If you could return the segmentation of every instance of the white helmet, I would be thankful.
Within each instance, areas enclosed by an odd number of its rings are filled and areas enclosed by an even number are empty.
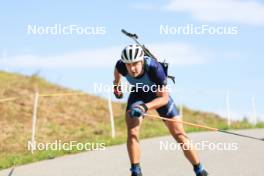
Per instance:
[[[142,61],[144,58],[144,52],[141,46],[137,44],[132,44],[134,45],[129,45],[124,48],[122,52],[121,57],[122,62],[127,63],[133,63],[138,61]]]

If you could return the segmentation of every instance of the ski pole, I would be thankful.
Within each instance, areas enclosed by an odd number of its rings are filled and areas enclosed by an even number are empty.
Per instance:
[[[144,114],[144,116],[154,117],[154,118],[163,120],[175,122],[184,124],[190,126],[191,126],[199,128],[207,129],[207,130],[219,132],[229,134],[238,136],[248,138],[257,140],[264,141],[264,139],[250,136],[237,133],[231,132],[224,130],[223,130],[216,128],[203,125],[192,123],[186,121],[180,120],[181,121],[177,120],[177,121],[173,119],[169,119],[164,117],[153,115],[148,114]]]

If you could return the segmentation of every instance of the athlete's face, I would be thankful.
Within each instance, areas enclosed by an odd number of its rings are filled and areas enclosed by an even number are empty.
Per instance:
[[[143,71],[143,63],[144,65],[143,61],[139,61],[134,63],[129,63],[125,64],[129,74],[130,75],[134,77],[137,77],[141,75]]]

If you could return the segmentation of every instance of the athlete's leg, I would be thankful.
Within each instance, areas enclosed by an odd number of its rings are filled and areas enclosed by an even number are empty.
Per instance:
[[[191,144],[184,130],[182,123],[179,123],[180,119],[176,117],[177,118],[170,118],[176,121],[175,122],[171,121],[166,121],[164,122],[168,128],[171,134],[174,138],[180,145],[181,146],[185,156],[191,163],[192,165],[196,165],[200,163],[199,159],[195,150]]]
[[[178,111],[172,98],[170,96],[167,105],[164,106],[158,109],[157,110],[158,114],[163,117],[171,119],[173,119],[173,121],[168,121],[164,120],[164,122],[168,128],[171,134],[174,138],[180,145],[183,151],[185,156],[193,166],[196,176],[206,176],[208,175],[204,168],[203,167],[200,162],[197,154],[195,148],[194,148],[186,135],[183,125],[178,117],[179,115],[179,111]]]
[[[185,133],[182,123],[178,122],[176,122],[181,120],[175,116],[174,118],[171,118],[176,121],[167,121],[165,119],[165,123],[169,130],[172,135],[178,143],[180,143],[185,156],[190,162],[193,166],[196,176],[207,176],[208,174],[200,162],[197,154],[195,149],[191,144],[188,138]]]
[[[132,108],[140,104],[144,103],[144,96],[143,99],[140,93],[138,93],[132,92],[129,97],[128,100],[126,111],[126,115],[127,135],[127,148],[129,157],[131,164],[131,169],[130,167],[131,172],[131,176],[142,176],[142,174],[140,164],[140,155],[139,134],[140,127],[142,123],[143,119],[143,117],[138,118],[134,117],[130,117],[130,113],[129,113]]]
[[[178,143],[179,143],[183,150],[185,156],[191,163],[191,164],[195,165],[199,163],[199,160],[195,150],[191,145],[189,140],[185,133],[182,123],[178,123],[180,122],[179,116],[179,112],[172,98],[170,96],[167,105],[164,106],[158,109],[157,110],[157,111],[161,117],[162,115],[163,117],[175,120],[176,121],[168,121],[164,120],[165,123],[171,134]]]
[[[139,134],[140,126],[142,122],[142,117],[140,118],[132,118],[130,117],[128,111],[126,114],[127,136],[127,148],[131,164],[140,163],[140,151],[139,138]]]

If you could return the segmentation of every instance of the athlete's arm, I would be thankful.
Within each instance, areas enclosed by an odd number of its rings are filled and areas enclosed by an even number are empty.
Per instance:
[[[148,109],[157,109],[167,104],[169,100],[169,96],[168,91],[166,87],[167,86],[163,86],[158,89],[160,90],[157,90],[156,95],[157,93],[157,98],[156,98],[150,102],[145,104],[146,105]]]
[[[115,67],[114,74],[114,85],[120,85],[121,81],[121,76],[122,76]]]
[[[167,88],[167,77],[162,66],[157,61],[153,61],[150,63],[149,74],[149,75],[154,83],[156,83],[157,87],[157,91],[156,92],[157,98],[156,98],[150,102],[146,103],[147,109],[157,109],[167,104],[169,100],[169,94]]]

